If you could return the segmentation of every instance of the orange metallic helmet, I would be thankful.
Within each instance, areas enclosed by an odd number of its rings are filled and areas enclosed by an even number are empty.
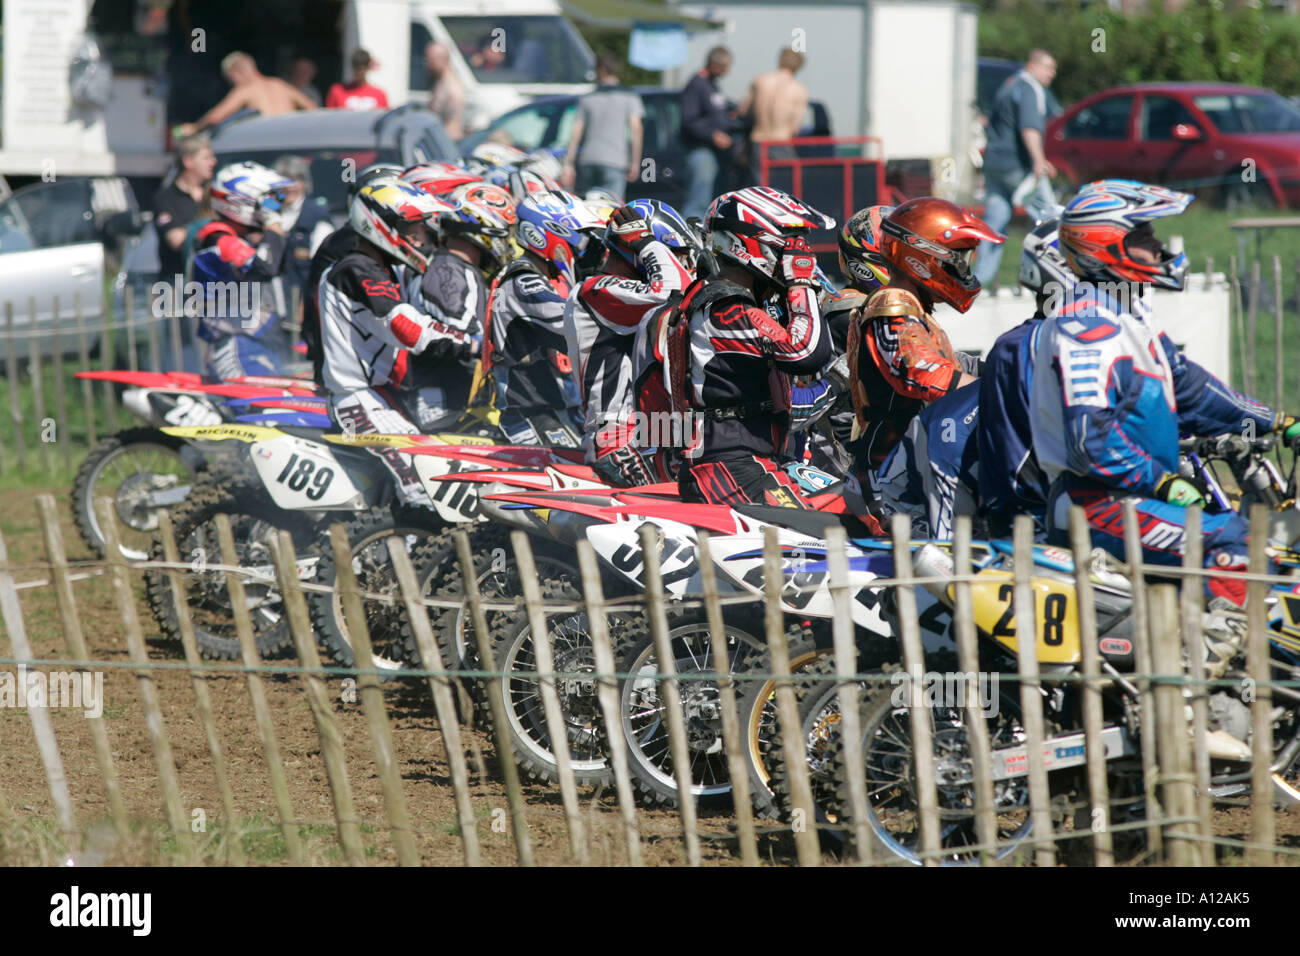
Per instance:
[[[935,197],[924,197],[903,202],[881,222],[881,254],[892,267],[924,289],[934,298],[947,303],[962,313],[967,311],[981,287],[971,270],[975,252],[981,240],[1002,244],[1005,238],[955,204]]]

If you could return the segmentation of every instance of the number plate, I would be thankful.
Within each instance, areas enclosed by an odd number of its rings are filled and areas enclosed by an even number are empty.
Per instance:
[[[435,511],[445,522],[454,523],[486,521],[486,516],[481,514],[478,483],[434,480],[442,476],[469,471],[487,470],[488,466],[439,456],[417,455],[412,457],[416,469]]]
[[[327,446],[288,436],[284,436],[253,444],[250,449],[251,459],[263,483],[276,505],[286,510],[323,510],[349,507],[360,491]]]

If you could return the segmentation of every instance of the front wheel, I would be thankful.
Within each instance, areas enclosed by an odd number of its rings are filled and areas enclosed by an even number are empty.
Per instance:
[[[188,494],[195,475],[182,456],[183,441],[169,436],[154,428],[131,428],[102,439],[89,452],[77,471],[72,490],[71,501],[75,525],[81,538],[94,553],[101,556],[105,553],[105,540],[95,505],[97,498],[108,496],[114,501],[123,555],[129,560],[145,560],[148,556],[160,510],[180,504]]]
[[[866,822],[877,858],[882,851],[913,864],[920,864],[920,819],[909,709],[896,705],[893,694],[882,693],[861,703],[862,739],[855,744],[861,748],[866,776]],[[974,812],[974,785],[965,709],[934,707],[926,711],[932,722],[942,860],[945,865],[971,865],[980,862]],[[994,793],[999,860],[1017,851],[1031,829],[1027,777],[1021,776],[995,782]],[[1011,747],[1023,741],[1017,702],[1003,693],[997,713],[987,720],[991,747]],[[834,742],[833,765],[836,816],[846,828],[851,845],[854,814],[850,798],[844,749],[851,744],[840,735]]]

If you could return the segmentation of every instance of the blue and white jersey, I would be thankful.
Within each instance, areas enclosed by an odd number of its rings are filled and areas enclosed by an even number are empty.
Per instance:
[[[1066,472],[1136,496],[1151,497],[1164,474],[1178,472],[1179,434],[1213,435],[1242,430],[1248,421],[1261,431],[1274,427],[1273,410],[1239,394],[1194,363],[1184,358],[1167,336],[1155,329],[1149,304],[1136,297],[1127,310],[1104,291],[1079,284],[1074,297],[1061,305],[1034,333],[1031,408],[1034,451],[1049,481]]]
[[[1046,506],[1048,484],[1034,454],[1030,406],[1034,354],[1033,334],[1042,322],[1041,318],[1032,318],[999,336],[986,356],[979,382],[979,405],[978,436],[979,458],[985,465],[979,471],[979,495],[982,507],[992,516],[1008,519],[1018,513],[1043,514]]]

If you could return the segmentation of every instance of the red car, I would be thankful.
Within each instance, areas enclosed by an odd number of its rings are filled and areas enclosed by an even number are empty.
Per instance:
[[[1189,189],[1210,190],[1223,205],[1300,206],[1300,108],[1268,89],[1223,83],[1142,83],[1114,88],[1087,97],[1047,124],[1047,158],[1075,186],[1101,178],[1119,177]]]

